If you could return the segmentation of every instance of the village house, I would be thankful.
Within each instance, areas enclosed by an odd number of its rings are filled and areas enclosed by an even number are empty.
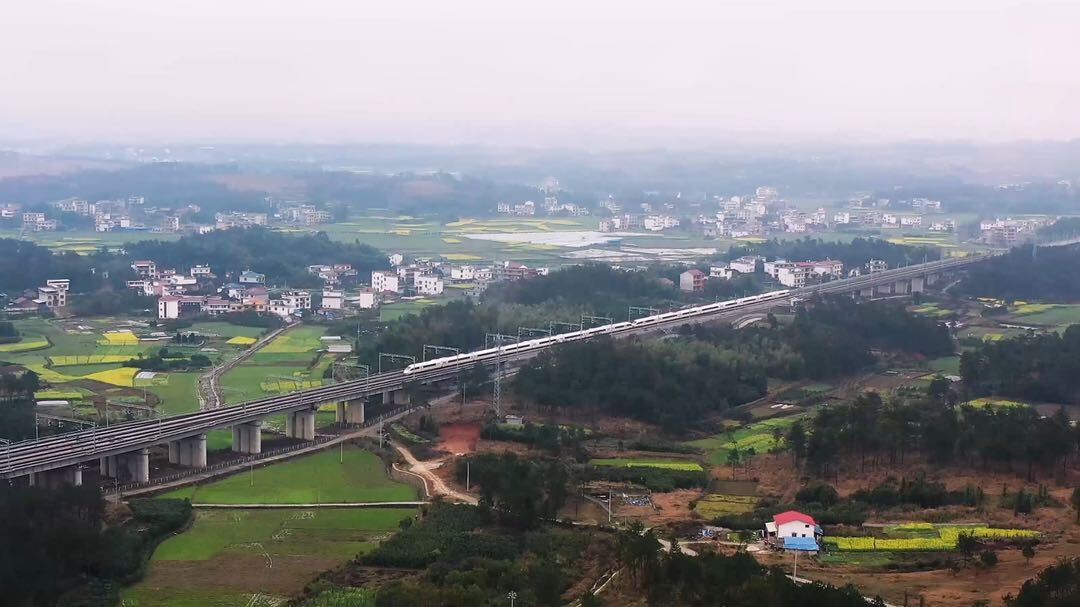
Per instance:
[[[787,511],[774,515],[772,521],[765,522],[765,531],[764,538],[767,543],[776,547],[804,550],[810,549],[817,550],[822,536],[822,529],[811,516],[797,511]]]
[[[690,292],[699,292],[704,290],[704,285],[706,278],[705,273],[695,268],[686,271],[680,274],[679,288],[683,291]]]

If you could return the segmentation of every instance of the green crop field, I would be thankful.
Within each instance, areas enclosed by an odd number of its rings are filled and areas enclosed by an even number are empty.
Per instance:
[[[343,462],[339,462],[339,449],[331,448],[318,453],[255,469],[253,473],[242,473],[203,485],[186,487],[164,494],[162,498],[190,498],[193,503],[236,504],[264,503],[279,504],[301,504],[361,502],[412,501],[417,499],[416,491],[412,487],[389,480],[382,461],[372,453],[351,447],[345,447]]]
[[[931,370],[941,374],[954,375],[959,375],[960,356],[949,356],[933,359],[928,361],[928,365]]]
[[[290,329],[277,337],[247,360],[223,375],[220,382],[227,402],[234,403],[260,398],[273,394],[295,390],[301,385],[307,386],[320,385],[325,381],[321,375],[334,358],[325,354],[314,368],[307,368],[323,346],[320,337],[324,335],[324,328],[316,326],[299,326]]]
[[[182,373],[169,373],[166,377],[166,384],[148,387],[148,390],[162,400],[158,408],[168,415],[173,415],[196,411],[200,408],[197,393],[197,386],[199,374],[194,372],[184,372]]]
[[[738,428],[733,431],[685,443],[706,452],[709,462],[715,465],[726,465],[728,454],[733,445],[740,451],[745,451],[752,447],[757,454],[766,453],[776,445],[773,435],[773,429],[777,428],[786,433],[787,429],[797,420],[806,414],[769,419]]]
[[[236,325],[226,322],[210,321],[212,322],[199,322],[193,323],[191,327],[186,328],[187,331],[195,331],[205,335],[212,335],[226,339],[239,336],[246,337],[259,337],[265,330],[261,328]]]
[[[414,314],[418,315],[423,309],[429,306],[438,304],[438,301],[427,299],[421,299],[419,300],[400,301],[380,306],[379,311],[379,321],[386,322],[395,320],[409,314]]]
[[[141,582],[123,593],[124,605],[128,607],[181,607],[267,605],[283,604],[286,598],[298,594],[313,577],[371,549],[397,529],[399,522],[415,513],[412,509],[372,509],[198,510],[192,528],[163,542],[153,554],[148,574]]]
[[[823,541],[841,551],[899,551],[903,552],[922,551],[950,551],[956,549],[960,534],[969,534],[976,538],[1016,540],[1037,538],[1040,534],[1036,531],[1020,529],[992,528],[986,525],[957,525],[922,523],[917,522],[885,527],[882,537],[827,536]]]
[[[969,400],[965,404],[981,407],[1019,408],[1023,408],[1032,406],[1028,403],[1021,401],[999,398],[985,397]]]
[[[627,467],[647,467],[677,470],[698,471],[703,469],[699,463],[691,460],[652,458],[602,458],[589,460],[589,465],[600,466]]]
[[[756,506],[758,499],[752,496],[721,494],[710,494],[703,497],[696,503],[694,511],[705,518],[710,519],[720,516],[734,514],[740,514],[751,512]]]
[[[1080,305],[1060,305],[1060,304],[1022,315],[1017,320],[1025,324],[1031,324],[1053,326],[1067,326],[1073,324],[1080,324]],[[1027,304],[1027,306],[1032,306],[1037,304]]]

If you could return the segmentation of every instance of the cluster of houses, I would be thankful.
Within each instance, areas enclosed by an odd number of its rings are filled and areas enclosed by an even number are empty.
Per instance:
[[[479,292],[491,281],[510,281],[530,278],[548,274],[549,268],[534,268],[516,262],[506,261],[489,267],[464,264],[453,264],[441,261],[426,259],[418,259],[406,264],[401,253],[388,256],[393,269],[382,271],[375,271],[371,273],[370,291],[380,297],[407,294],[437,296],[443,293],[447,285],[466,284],[471,285]]]
[[[1049,224],[1050,220],[1044,217],[1036,218],[1017,218],[1008,217],[1004,218],[996,218],[992,220],[984,220],[980,222],[980,240],[987,244],[998,246],[1013,246],[1033,236],[1036,230]]]
[[[5,306],[5,311],[15,313],[33,313],[45,309],[55,312],[59,311],[68,306],[69,301],[70,279],[49,279],[35,290],[28,290],[12,300]]]
[[[212,315],[246,311],[275,314],[284,318],[304,315],[307,311],[329,314],[349,308],[373,309],[381,303],[403,296],[437,296],[443,294],[447,285],[457,285],[480,292],[493,280],[519,280],[547,274],[548,268],[532,268],[515,262],[504,262],[491,267],[471,265],[452,265],[445,262],[420,259],[407,263],[401,253],[388,256],[393,269],[371,272],[370,283],[354,291],[349,288],[358,282],[358,272],[349,264],[319,264],[308,266],[307,271],[323,280],[324,287],[319,294],[317,311],[313,306],[313,293],[304,290],[271,288],[266,286],[266,275],[248,270],[226,277],[227,282],[220,284],[208,265],[195,265],[185,273],[161,268],[152,260],[136,260],[130,265],[138,277],[127,282],[127,286],[145,295],[157,297],[158,318],[173,319],[187,316]]]
[[[711,266],[708,274],[698,269],[691,269],[680,274],[679,288],[684,291],[703,291],[707,280],[712,279],[730,279],[739,274],[753,274],[759,270],[782,285],[791,288],[800,288],[808,283],[836,279],[844,277],[844,263],[838,260],[827,259],[818,261],[808,261],[796,262],[780,259],[768,261],[765,257],[757,255],[749,255],[734,259],[726,264]],[[876,272],[887,268],[883,261],[873,260],[867,266],[868,271]],[[860,273],[863,269],[857,268],[853,272]]]
[[[55,231],[63,226],[63,213],[90,218],[96,232],[127,231],[144,231],[162,233],[188,232],[204,233],[217,229],[268,225],[272,222],[288,225],[314,225],[332,222],[332,217],[329,212],[303,201],[274,201],[273,213],[234,210],[215,214],[213,224],[192,222],[191,216],[201,211],[200,206],[193,204],[177,207],[160,207],[148,205],[143,196],[130,196],[124,199],[89,201],[83,198],[73,197],[55,201],[49,205],[56,212],[28,211],[20,203],[6,203],[0,206],[0,219],[20,221],[23,232]]]
[[[246,311],[270,313],[287,318],[312,308],[312,297],[309,291],[284,289],[270,289],[265,286],[266,276],[248,269],[230,277],[234,280],[217,287],[216,276],[208,265],[195,265],[185,275],[172,269],[159,268],[153,260],[137,260],[130,265],[139,278],[127,282],[127,287],[148,296],[157,296],[157,316],[161,319],[174,319],[189,316],[222,314]]]

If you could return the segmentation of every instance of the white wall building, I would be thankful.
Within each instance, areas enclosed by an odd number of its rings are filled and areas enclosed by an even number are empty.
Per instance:
[[[476,267],[468,265],[464,265],[462,266],[453,266],[451,269],[451,279],[454,280],[468,281],[476,279]]]
[[[358,304],[361,309],[374,309],[377,305],[377,295],[375,291],[371,289],[364,289],[359,292],[358,299]]]
[[[373,271],[371,277],[371,289],[377,293],[388,292],[400,293],[400,289],[398,275],[394,272]]]
[[[729,279],[739,272],[737,272],[728,266],[710,266],[710,278],[718,278]]]
[[[415,287],[418,294],[429,295],[439,295],[443,293],[444,285],[442,278],[436,275],[417,275],[415,278]]]
[[[756,256],[744,256],[731,261],[728,265],[730,269],[743,274],[751,274],[755,272],[758,261],[764,261],[763,257],[754,255]]]
[[[322,293],[321,309],[342,309],[344,300],[342,291],[336,290],[324,290]]]
[[[175,319],[179,318],[179,303],[181,299],[179,296],[164,296],[158,299],[158,319]]]
[[[793,264],[789,266],[778,267],[776,279],[783,285],[792,288],[800,288],[806,285],[806,281],[807,271],[804,267]]]

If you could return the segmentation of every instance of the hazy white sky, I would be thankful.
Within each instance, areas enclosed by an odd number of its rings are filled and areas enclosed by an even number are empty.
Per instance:
[[[380,0],[10,0],[0,13],[0,135],[71,137],[304,140],[558,143],[641,142],[677,143],[677,139],[759,134],[788,138],[904,139],[913,137],[990,139],[1080,137],[1080,0],[727,0],[642,2],[634,0]]]

